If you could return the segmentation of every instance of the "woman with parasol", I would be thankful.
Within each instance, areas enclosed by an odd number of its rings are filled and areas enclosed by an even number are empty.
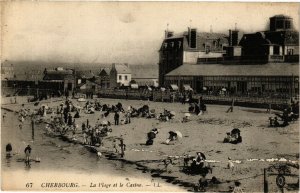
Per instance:
[[[177,131],[173,132],[175,131],[169,131],[169,136],[166,140],[165,143],[168,144],[169,144],[170,141],[174,141],[178,140],[178,137],[182,138],[182,136],[181,132]]]

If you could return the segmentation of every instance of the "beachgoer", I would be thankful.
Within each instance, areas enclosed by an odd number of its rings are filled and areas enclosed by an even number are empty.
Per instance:
[[[223,143],[230,143],[232,139],[230,132],[225,133],[228,135],[224,138]]]
[[[72,132],[72,140],[77,140],[76,137],[76,133],[74,129]]]
[[[231,101],[231,106],[229,108],[226,112],[226,113],[231,112],[233,112],[234,103],[235,101],[233,97]]]
[[[234,165],[230,157],[228,157],[228,159],[227,168],[233,170],[234,169]]]
[[[241,143],[242,142],[242,138],[240,134],[241,133],[237,133],[231,137],[235,138],[233,140],[232,139],[230,143],[235,144]]]
[[[24,151],[26,157],[25,158],[25,163],[28,164],[30,163],[30,157],[32,149],[30,145],[27,145],[27,146]]]
[[[74,116],[74,118],[80,118],[79,111],[80,110],[76,110],[76,112]]]
[[[72,127],[73,123],[72,117],[70,112],[68,115],[68,117],[67,122],[70,127],[71,125]]]
[[[269,118],[269,125],[270,127],[274,127],[274,118],[270,117]]]
[[[279,127],[280,125],[278,121],[278,118],[276,116],[274,119],[274,127]]]
[[[6,113],[3,113],[3,117],[2,120],[4,121],[6,117]]]
[[[23,116],[21,116],[19,120],[21,120],[19,121],[23,123],[25,120]]]
[[[243,191],[241,187],[240,188],[241,183],[238,181],[236,181],[235,184],[235,186],[232,192],[233,193],[243,193]]]
[[[42,107],[43,117],[46,117],[47,113],[46,108],[45,106]]]
[[[50,134],[51,133],[51,129],[49,124],[46,124],[45,126],[46,134]]]
[[[125,154],[126,146],[124,143],[123,139],[120,139],[120,144],[119,144],[121,152],[120,154],[122,158],[123,158]]]
[[[63,112],[65,124],[66,123],[68,122],[68,115],[67,108],[64,108],[64,112]]]
[[[202,158],[201,152],[197,152],[196,163],[196,165],[198,165],[202,168],[204,164],[204,160],[205,160],[203,156]]]
[[[131,120],[130,116],[131,118],[131,113],[128,111],[126,114],[126,119],[125,123],[128,124],[132,123],[131,122]]]
[[[208,182],[206,178],[206,174],[204,172],[203,174],[202,172],[201,177],[199,180],[199,191],[205,191],[203,192],[207,191],[204,189],[208,186]]]
[[[146,145],[153,145],[153,141],[156,137],[157,133],[158,135],[158,130],[159,129],[155,128],[153,129],[148,133],[147,134],[147,138]]]
[[[116,140],[113,140],[113,147],[115,151],[115,153],[116,153],[120,152],[118,150],[118,146]]]
[[[115,123],[115,125],[119,125],[119,114],[116,110],[114,117]]]
[[[174,141],[177,140],[177,133],[176,133],[172,131],[169,132],[169,136],[166,140],[165,142],[167,145],[170,141]]]
[[[82,132],[85,132],[86,131],[86,127],[85,123],[82,123],[81,129],[82,127]]]
[[[6,146],[6,155],[7,157],[11,157],[12,147],[11,143],[8,143]]]

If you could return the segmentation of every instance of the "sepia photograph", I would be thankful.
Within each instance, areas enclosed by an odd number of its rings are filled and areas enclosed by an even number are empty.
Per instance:
[[[200,2],[194,1],[160,2],[40,1],[4,1],[0,3],[1,17],[1,44],[1,191],[54,191],[83,192],[87,191],[126,192],[230,192],[234,193],[253,192],[299,192],[299,22],[300,4],[291,2]]]

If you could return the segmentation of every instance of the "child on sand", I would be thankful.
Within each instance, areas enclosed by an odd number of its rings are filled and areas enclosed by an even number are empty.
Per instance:
[[[228,135],[224,138],[223,143],[229,143],[233,140],[232,139],[230,132],[225,133]]]
[[[32,150],[29,144],[25,149],[24,151],[25,155],[25,163],[29,165],[30,161],[31,150]]]
[[[204,172],[203,174],[202,172],[201,177],[199,180],[199,190],[201,191],[205,191],[203,192],[207,191],[204,189],[208,186],[208,182],[206,178],[206,174]]]
[[[232,192],[233,193],[243,193],[243,191],[241,187],[240,186],[241,183],[238,181],[236,181],[235,184],[235,186]]]
[[[83,144],[86,145],[87,143],[87,136],[86,132],[83,132]]]

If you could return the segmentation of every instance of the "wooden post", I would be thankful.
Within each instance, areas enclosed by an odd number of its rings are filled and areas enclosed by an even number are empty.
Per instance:
[[[291,91],[291,98],[293,98],[294,94],[294,76],[292,73],[292,77],[291,88],[292,86]]]
[[[32,140],[34,140],[34,128],[35,124],[34,126],[34,120],[32,118],[31,122],[32,128]]]
[[[268,193],[268,185],[267,176],[267,172],[265,168],[264,171],[264,193]]]

